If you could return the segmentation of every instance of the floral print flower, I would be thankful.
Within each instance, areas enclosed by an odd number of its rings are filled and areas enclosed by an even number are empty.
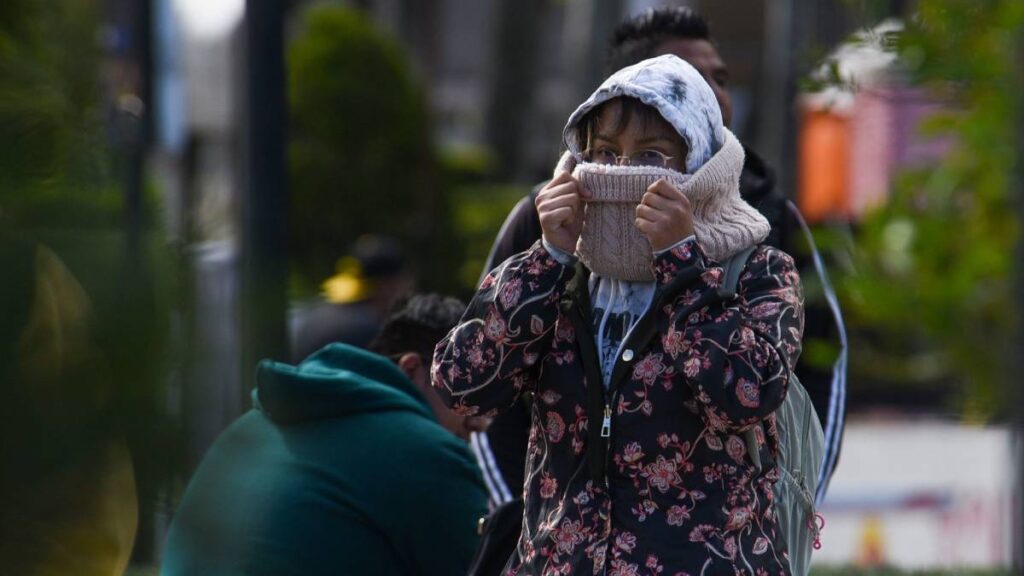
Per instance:
[[[492,310],[485,320],[484,328],[484,332],[487,338],[496,342],[503,341],[506,333],[506,321],[494,310]]]
[[[615,546],[619,551],[626,552],[631,552],[636,547],[637,539],[635,535],[625,531],[618,534],[615,540]]]
[[[644,455],[641,446],[638,442],[632,442],[625,447],[622,456],[623,461],[628,464],[632,464],[640,460]]]
[[[563,397],[553,390],[549,389],[542,393],[540,396],[541,399],[546,405],[551,406],[555,405]]]
[[[512,310],[518,304],[522,288],[522,279],[515,278],[503,284],[499,292],[499,300],[502,306],[506,310]]]
[[[564,519],[559,527],[552,531],[552,537],[558,552],[564,554],[570,554],[576,546],[584,541],[584,533],[581,520]]]
[[[552,411],[547,413],[547,427],[546,427],[548,438],[552,443],[557,443],[561,441],[565,432],[565,424],[561,415],[556,412]]]
[[[541,498],[548,499],[552,498],[557,493],[558,483],[556,479],[545,472],[542,476],[540,487],[540,492]]]
[[[751,516],[751,510],[746,507],[734,507],[728,514],[728,519],[725,528],[726,531],[733,531],[744,527],[750,522]]]
[[[736,395],[739,401],[744,407],[751,408],[757,408],[760,404],[760,390],[756,383],[742,378],[740,378],[736,386]]]
[[[639,576],[639,566],[636,564],[632,564],[620,559],[616,559],[612,561],[609,576]]]
[[[696,378],[700,372],[702,367],[702,362],[700,358],[696,357],[691,357],[684,362],[684,372],[688,378]]]
[[[634,366],[633,373],[633,378],[640,381],[649,386],[654,383],[656,378],[665,371],[665,367],[662,361],[662,354],[650,354]]]
[[[678,505],[674,505],[667,510],[666,519],[667,524],[674,526],[683,526],[684,522],[685,521],[690,519],[689,511],[683,507]]]
[[[717,530],[714,526],[706,524],[702,524],[693,528],[690,533],[689,538],[690,542],[706,542],[709,536],[716,534]]]
[[[746,453],[746,443],[737,436],[733,435],[726,440],[725,447],[726,451],[731,458],[738,463],[742,463],[743,460]]]
[[[777,302],[764,302],[751,308],[750,313],[755,318],[761,319],[773,317],[778,314],[780,304]]]
[[[654,463],[650,464],[644,468],[642,475],[658,490],[663,493],[668,491],[670,487],[680,483],[681,479],[678,473],[676,463],[672,460],[667,460],[663,456],[659,455]]]

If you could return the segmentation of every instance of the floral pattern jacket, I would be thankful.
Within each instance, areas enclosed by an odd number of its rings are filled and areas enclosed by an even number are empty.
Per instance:
[[[752,253],[738,283],[736,299],[725,300],[717,294],[725,270],[706,256],[697,241],[689,241],[653,258],[657,287],[654,302],[622,346],[608,389],[602,387],[590,326],[586,268],[560,264],[540,244],[512,258],[485,278],[462,320],[436,348],[431,377],[434,386],[450,406],[462,414],[493,414],[512,406],[524,391],[533,392],[532,427],[528,446],[524,528],[516,552],[507,566],[507,575],[606,574],[610,575],[789,574],[789,564],[773,506],[771,486],[779,475],[773,459],[778,439],[773,413],[785,396],[789,376],[801,350],[803,307],[799,276],[790,255],[763,245]],[[742,433],[753,426],[763,467],[759,473],[753,465]]]

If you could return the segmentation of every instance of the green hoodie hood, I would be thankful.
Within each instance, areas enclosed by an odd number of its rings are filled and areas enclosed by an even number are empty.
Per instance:
[[[255,406],[276,423],[284,425],[378,411],[410,411],[436,421],[431,410],[420,392],[393,362],[382,356],[344,344],[331,344],[312,355],[296,366],[267,360],[261,361],[257,368],[257,387],[252,394]]]

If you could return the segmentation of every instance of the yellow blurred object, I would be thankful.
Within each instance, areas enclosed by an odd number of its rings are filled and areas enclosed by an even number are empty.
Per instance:
[[[856,558],[856,562],[859,567],[872,568],[883,566],[885,562],[886,553],[885,553],[883,524],[880,518],[876,516],[869,516],[864,523],[859,542]]]
[[[44,479],[27,494],[18,494],[18,505],[7,508],[6,519],[17,530],[4,530],[11,537],[0,545],[0,564],[4,574],[17,574],[21,576],[121,576],[128,566],[138,526],[138,508],[136,486],[131,457],[123,441],[114,441],[78,465],[68,466]]]
[[[35,296],[30,312],[29,320],[19,343],[19,355],[23,373],[27,380],[34,382],[55,381],[89,360],[95,352],[89,344],[88,332],[92,319],[91,305],[85,291],[57,256],[46,247],[37,247],[35,261]]]
[[[365,277],[361,263],[355,257],[347,256],[339,260],[337,267],[337,273],[324,281],[321,286],[325,300],[335,304],[345,304],[360,301],[366,299],[372,291],[372,282]]]
[[[129,563],[138,524],[138,506],[135,476],[131,456],[123,439],[112,438],[88,447],[89,452],[15,488],[15,493],[3,494],[8,499],[0,519],[0,573],[24,576],[54,576],[72,574],[86,576],[121,576]],[[52,408],[45,416],[57,423],[91,413],[107,400],[105,390],[89,390],[88,402],[70,401],[68,390],[85,384],[78,378],[94,369],[97,352],[91,344],[92,307],[89,298],[75,277],[51,250],[41,246],[36,248],[33,298],[26,325],[18,344],[19,384],[31,389],[36,396],[46,399]],[[40,455],[52,446],[35,446]]]

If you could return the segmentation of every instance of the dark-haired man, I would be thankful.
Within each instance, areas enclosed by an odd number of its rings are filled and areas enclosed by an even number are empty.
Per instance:
[[[171,526],[161,573],[168,576],[181,574],[271,576],[334,574],[423,575],[466,573],[478,542],[476,524],[486,510],[486,494],[476,466],[464,443],[448,432],[463,436],[482,427],[480,422],[437,409],[428,374],[433,347],[459,319],[466,306],[455,299],[428,295],[412,297],[388,319],[367,351],[341,344],[328,345],[296,366],[266,361],[259,364],[253,409],[230,426],[210,449],[191,481]]]
[[[615,30],[606,67],[609,73],[653,56],[673,54],[686,60],[700,72],[712,89],[720,106],[724,123],[730,125],[732,117],[732,105],[728,89],[729,71],[714,45],[708,24],[700,15],[686,7],[667,7],[647,11],[623,23]],[[520,403],[521,408],[507,411],[497,417],[486,432],[472,435],[471,444],[488,486],[492,508],[517,498],[522,486],[530,415],[525,403]],[[762,213],[770,222],[772,231],[764,243],[784,249],[797,257],[798,264],[807,264],[801,257],[803,236],[799,234],[801,218],[797,209],[777,188],[773,172],[755,152],[744,145],[745,162],[741,176],[740,189],[743,199]],[[826,454],[817,497],[820,502],[835,466],[842,436],[845,408],[845,359],[829,374],[799,364],[796,372],[809,392],[826,434]],[[542,236],[534,201],[540,185],[513,208],[502,227],[487,259],[483,275],[513,255],[526,250]],[[830,310],[808,307],[806,333],[825,334],[842,325],[838,308],[834,304]]]

